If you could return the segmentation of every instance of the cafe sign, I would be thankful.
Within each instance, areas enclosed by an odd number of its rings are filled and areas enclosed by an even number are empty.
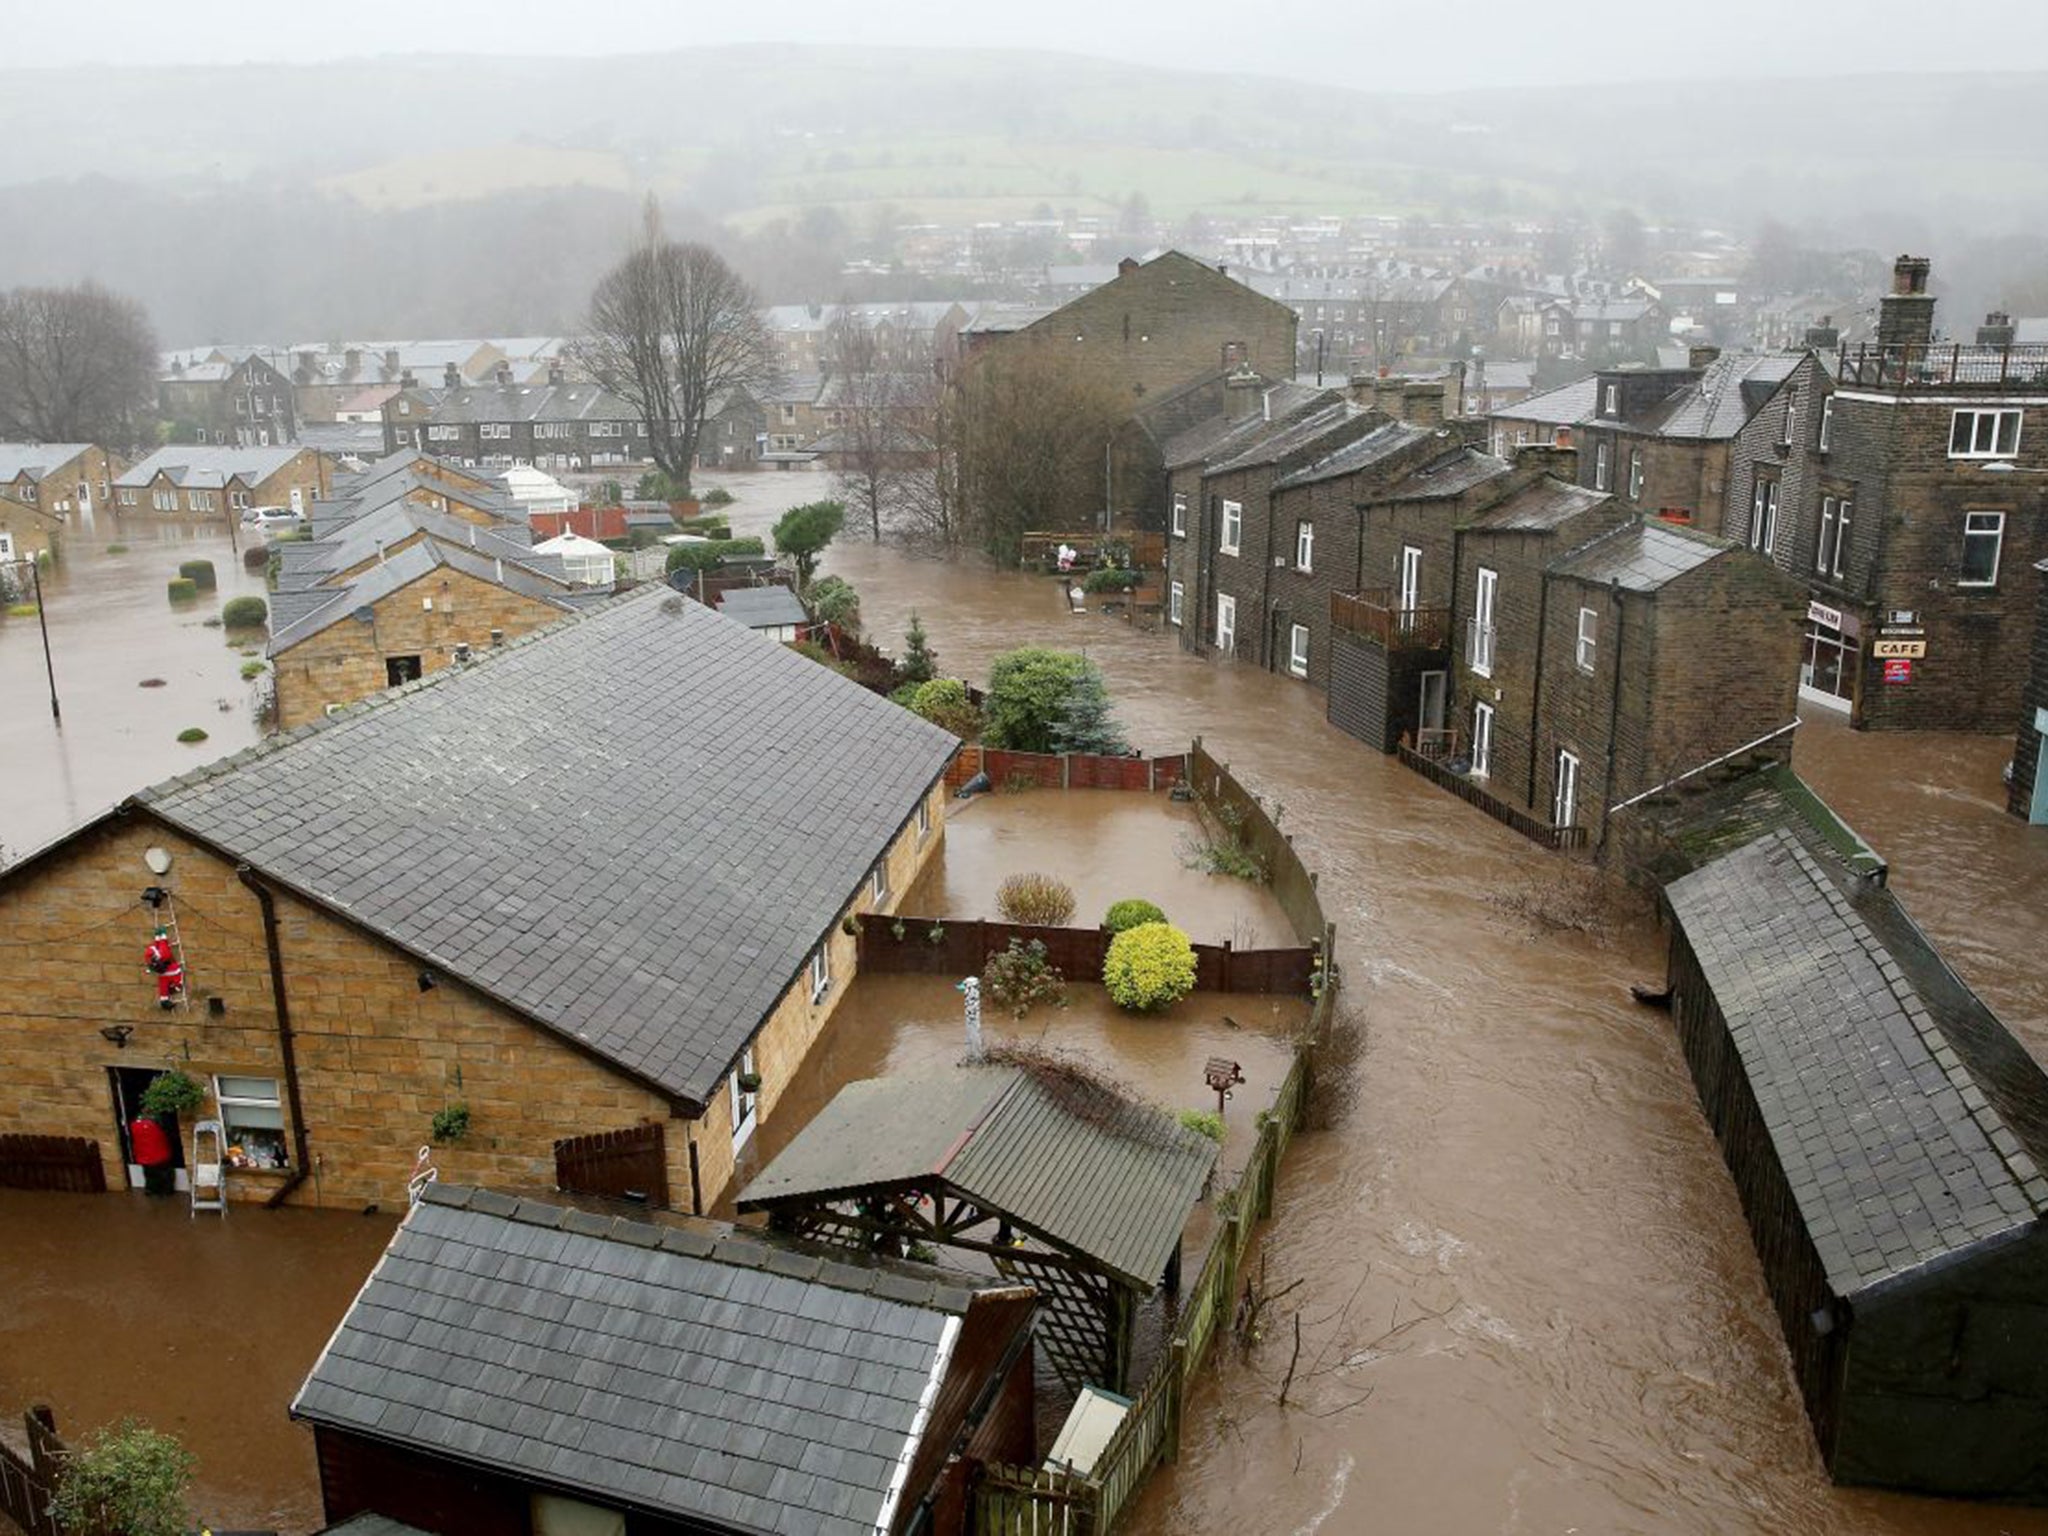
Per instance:
[[[1882,659],[1918,659],[1926,656],[1926,641],[1922,639],[1894,638],[1879,638],[1873,642],[1873,655]]]
[[[1838,630],[1842,628],[1842,617],[1841,611],[1814,600],[1810,600],[1808,610],[1809,621],[1827,628]]]

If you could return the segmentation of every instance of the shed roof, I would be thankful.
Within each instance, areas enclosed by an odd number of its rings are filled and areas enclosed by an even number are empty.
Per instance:
[[[152,812],[666,1092],[703,1104],[958,748],[958,739],[832,672],[656,584],[249,750],[136,796]],[[602,786],[565,804],[561,785]]]
[[[1089,1084],[1064,1082],[1013,1066],[979,1066],[922,1076],[900,1076],[851,1082],[748,1186],[738,1206],[743,1212],[793,1200],[833,1200],[880,1186],[939,1182],[1148,1290],[1159,1282],[1218,1154],[1214,1143],[1149,1106],[1130,1102]]]
[[[1897,953],[1791,831],[1780,829],[1682,878],[1666,888],[1671,909],[1723,1017],[1805,1226],[1836,1294],[1848,1297],[2032,1224],[2048,1205],[2048,1183],[1986,1090],[2037,1108],[2048,1099],[2048,1082],[2023,1053],[2003,1069],[2010,1081],[1980,1083]]]
[[[718,607],[725,616],[750,628],[759,629],[806,624],[809,616],[795,593],[780,585],[728,589],[719,599]]]
[[[1683,575],[1737,549],[1732,543],[1657,519],[1638,519],[1604,534],[1549,567],[1555,573],[1592,582],[1618,585],[1633,592],[1654,592]]]
[[[660,1226],[437,1183],[409,1213],[292,1403],[293,1416],[650,1512],[753,1531],[865,1536],[891,1525],[892,1499],[920,1446],[930,1405],[975,1294],[944,1271],[828,1259],[733,1228]]]

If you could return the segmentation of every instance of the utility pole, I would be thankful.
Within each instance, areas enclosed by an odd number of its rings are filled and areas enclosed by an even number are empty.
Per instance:
[[[40,567],[38,561],[32,553],[27,562],[31,570],[33,591],[45,657],[53,720],[61,729],[61,711],[55,683],[53,663],[40,583]]]

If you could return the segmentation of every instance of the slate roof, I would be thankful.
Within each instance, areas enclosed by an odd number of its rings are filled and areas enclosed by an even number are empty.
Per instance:
[[[230,478],[238,476],[252,486],[290,464],[304,449],[298,444],[267,447],[207,445],[171,445],[160,449],[136,463],[113,481],[119,487],[145,487],[162,472],[177,486],[207,489],[222,489]]]
[[[1920,1267],[2031,1226],[2048,1205],[2048,1180],[1991,1102],[1892,950],[1793,833],[1779,830],[1671,884],[1666,895],[1728,1028],[1771,1141],[1834,1293],[1847,1297],[1902,1278]]]
[[[1803,361],[1804,353],[1761,355],[1727,355],[1710,364],[1698,380],[1681,388],[1638,423],[1622,424],[1664,438],[1719,441],[1733,438],[1769,397]]]
[[[416,503],[395,499],[336,526],[321,516],[314,525],[320,536],[312,540],[291,540],[280,544],[279,586],[294,588],[317,585],[423,533],[443,543],[465,549],[486,560],[501,560],[543,581],[561,583],[567,577],[559,554],[541,553],[532,546],[530,526],[509,523],[487,528]]]
[[[1277,491],[1343,477],[1373,464],[1434,434],[1433,430],[1391,421],[1349,441],[1275,481],[1273,489]]]
[[[1432,500],[1452,498],[1509,472],[1511,467],[1506,461],[1470,448],[1461,447],[1415,469],[1387,489],[1384,499],[1392,501]]]
[[[25,470],[33,480],[40,480],[45,474],[62,467],[93,446],[85,443],[62,443],[40,444],[13,442],[0,442],[0,481],[15,481]]]
[[[826,1200],[877,1186],[939,1181],[1045,1238],[1096,1260],[1145,1291],[1158,1284],[1218,1155],[1216,1144],[1147,1105],[1131,1103],[1087,1085],[1060,1085],[1017,1067],[980,1065],[935,1074],[864,1080],[848,1084],[746,1188],[737,1208],[750,1212],[788,1199]]]
[[[1555,573],[1601,584],[1614,584],[1631,591],[1649,593],[1737,548],[1732,543],[1653,518],[1635,520],[1603,535],[1548,567]]]
[[[1551,425],[1580,425],[1596,419],[1599,379],[1592,374],[1573,382],[1531,395],[1496,412],[1497,416],[1508,420],[1540,422]]]
[[[1305,411],[1343,402],[1343,392],[1333,389],[1318,390],[1286,379],[1263,389],[1263,403],[1246,418],[1233,421],[1227,412],[1220,412],[1172,436],[1162,447],[1163,466],[1170,470],[1206,461],[1217,461],[1243,451],[1250,444],[1287,425]]]
[[[1573,485],[1546,475],[1488,507],[1473,518],[1467,526],[1482,529],[1511,532],[1549,531],[1611,499],[1609,494]]]
[[[808,624],[809,617],[798,597],[786,587],[772,585],[729,589],[720,598],[718,608],[725,616],[752,629]]]
[[[415,683],[136,796],[149,810],[666,1092],[703,1104],[953,755],[958,739],[826,669],[654,584]]]
[[[412,393],[429,401],[426,419],[436,425],[517,422],[612,421],[637,422],[638,412],[626,402],[589,381],[562,384],[464,385],[454,389],[418,387]]]
[[[547,580],[523,568],[427,537],[368,567],[352,581],[295,591],[287,620],[273,607],[271,639],[266,654],[276,657],[361,609],[370,606],[444,566],[566,611],[570,609],[567,579]],[[325,600],[318,603],[303,600],[316,594]]]
[[[1347,429],[1369,431],[1364,408],[1340,399],[1318,407],[1287,421],[1274,423],[1274,430],[1256,436],[1253,440],[1225,457],[1212,456],[1204,471],[1211,475],[1276,464],[1292,455],[1312,449],[1322,439]]]
[[[974,1293],[944,1271],[833,1260],[714,1224],[660,1226],[438,1183],[411,1209],[295,1398],[292,1416],[644,1511],[728,1528],[804,1536],[869,1536],[893,1523],[900,1478],[912,1462]]]

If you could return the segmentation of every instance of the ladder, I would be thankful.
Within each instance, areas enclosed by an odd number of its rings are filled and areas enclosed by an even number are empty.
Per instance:
[[[184,980],[168,1008],[180,1011],[188,1010],[191,991],[189,971],[185,969],[182,941],[179,930],[174,897],[169,890],[162,888],[159,899],[153,903],[153,929],[167,939]]]
[[[192,1129],[193,1141],[189,1172],[191,1214],[194,1218],[202,1210],[216,1211],[224,1217],[227,1213],[225,1143],[224,1125],[217,1119],[203,1119],[194,1122]]]

